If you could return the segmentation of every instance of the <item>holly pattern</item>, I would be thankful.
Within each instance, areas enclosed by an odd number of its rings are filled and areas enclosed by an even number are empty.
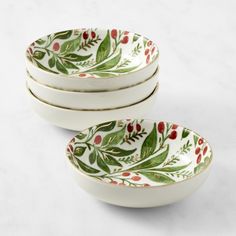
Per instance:
[[[110,30],[86,29],[76,29],[56,33],[49,35],[38,40],[31,44],[27,50],[27,58],[35,65],[41,69],[51,73],[76,76],[80,77],[105,78],[117,76],[138,70],[156,59],[159,53],[157,47],[149,40],[137,34],[132,33],[115,29]]]
[[[212,155],[211,149],[205,140],[195,133],[185,128],[166,122],[154,122],[143,120],[121,120],[106,122],[90,128],[76,135],[70,142],[67,147],[67,155],[72,164],[81,171],[92,177],[108,183],[136,187],[158,186],[178,182],[191,177],[199,173],[207,167],[211,161]],[[114,37],[117,34],[113,33]]]

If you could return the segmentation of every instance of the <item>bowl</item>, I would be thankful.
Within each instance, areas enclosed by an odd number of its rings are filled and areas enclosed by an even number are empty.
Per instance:
[[[43,118],[53,124],[60,127],[72,130],[76,130],[79,131],[102,122],[110,120],[119,119],[123,119],[127,116],[131,118],[138,117],[142,117],[152,109],[155,100],[158,87],[156,87],[152,93],[148,97],[141,101],[131,105],[122,107],[119,107],[112,109],[90,110],[68,109],[57,106],[54,106],[39,99],[28,89],[28,93],[31,98],[32,106],[36,113]]]
[[[138,34],[115,29],[96,29],[76,29],[59,32],[48,35],[41,38],[32,43],[27,49],[26,54],[26,62],[27,68],[32,76],[41,83],[56,88],[68,90],[92,91],[107,90],[112,90],[122,88],[136,84],[150,77],[155,71],[157,67],[159,51],[156,45],[150,40]]]
[[[188,129],[178,125],[162,121],[158,122],[149,120],[129,119],[111,121],[93,126],[79,133],[71,140],[67,146],[66,154],[69,161],[72,172],[81,188],[100,200],[111,204],[128,207],[139,207],[137,208],[159,206],[172,203],[180,200],[192,193],[204,182],[208,175],[212,159],[212,150],[206,140],[196,133]]]
[[[133,86],[117,90],[113,90],[102,92],[88,92],[68,91],[56,89],[43,85],[36,81],[33,77],[28,74],[27,79],[27,84],[29,88],[36,97],[49,103],[53,105],[74,109],[106,109],[126,106],[141,101],[150,95],[156,86],[158,82],[157,77],[157,71],[155,74],[146,80],[140,83]]]

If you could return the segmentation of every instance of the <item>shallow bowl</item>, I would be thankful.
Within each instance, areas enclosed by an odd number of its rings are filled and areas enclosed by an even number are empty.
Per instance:
[[[147,120],[119,120],[102,123],[89,128],[77,134],[68,144],[66,154],[74,175],[80,186],[82,188],[95,197],[101,200],[112,204],[129,207],[150,207],[168,204],[178,201],[195,191],[205,180],[209,172],[212,158],[212,151],[206,140],[196,133],[186,128],[175,124],[164,122],[158,122]]]
[[[39,99],[28,89],[28,92],[31,98],[32,105],[34,110],[43,118],[55,125],[64,128],[78,131],[102,122],[110,120],[119,119],[123,119],[127,116],[131,118],[138,117],[140,118],[150,111],[154,104],[158,87],[156,87],[152,93],[148,97],[141,101],[134,104],[128,106],[111,109],[91,110],[68,109],[57,106],[54,106]]]
[[[157,77],[157,71],[154,75],[143,82],[133,86],[117,90],[113,90],[101,92],[99,91],[87,92],[71,91],[61,90],[46,86],[36,81],[33,77],[28,74],[27,79],[27,84],[29,88],[36,97],[53,105],[74,109],[106,109],[127,106],[143,100],[144,99],[149,96],[157,85],[158,82]]]
[[[110,90],[117,89],[133,85],[143,81],[150,77],[155,71],[157,67],[157,60],[159,53],[157,46],[150,40],[138,34],[115,29],[110,30],[96,29],[74,29],[55,33],[45,36],[35,41],[27,48],[26,55],[26,62],[27,68],[32,76],[41,83],[58,88],[68,90],[82,90],[87,91]]]

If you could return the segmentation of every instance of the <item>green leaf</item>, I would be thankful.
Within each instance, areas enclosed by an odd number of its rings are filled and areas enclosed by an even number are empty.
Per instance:
[[[45,43],[46,41],[47,40],[39,39],[35,42],[39,45],[41,45]]]
[[[66,68],[58,61],[60,60],[57,60],[56,63],[56,67],[58,70],[59,71],[65,74],[68,74],[68,72]]]
[[[134,34],[133,38],[133,42],[136,42],[139,38],[140,36],[136,34]]]
[[[92,71],[107,70],[112,68],[116,66],[119,62],[121,58],[121,48],[119,52],[116,56],[102,64],[88,71],[88,72]]]
[[[139,65],[137,66],[122,68],[123,69],[110,70],[110,72],[117,73],[126,73],[134,70],[138,67],[139,67]]]
[[[63,54],[67,54],[75,51],[79,46],[81,42],[81,33],[77,38],[70,40],[64,42],[61,46],[60,53]]]
[[[86,147],[78,146],[80,147],[76,147],[74,151],[74,155],[79,157],[83,155],[86,149]]]
[[[77,163],[82,170],[90,174],[92,174],[99,173],[100,171],[94,168],[89,166],[80,160],[76,158],[72,159]]]
[[[118,147],[107,147],[105,151],[106,153],[111,155],[114,156],[120,157],[127,156],[133,154],[136,150],[136,148],[131,150],[128,150],[122,149]]]
[[[96,160],[97,155],[95,150],[94,150],[90,153],[89,158],[89,160],[90,164],[94,164]]]
[[[110,173],[110,170],[106,163],[105,163],[101,157],[97,158],[97,165],[104,171],[108,173]]]
[[[175,181],[169,177],[160,173],[156,172],[138,172],[141,174],[151,180],[158,183],[163,183],[167,184],[174,183]]]
[[[183,139],[187,137],[190,133],[190,131],[188,129],[184,128],[182,132],[182,138],[180,139]]]
[[[105,159],[104,157],[104,161],[107,163],[105,164],[116,166],[122,167],[122,166],[116,159],[109,155],[106,155]]]
[[[51,70],[48,68],[44,66],[40,63],[38,61],[34,60],[36,62],[37,66],[43,70],[56,74],[58,74],[58,72]]]
[[[194,146],[196,147],[198,140],[199,139],[197,135],[195,135],[193,136],[194,142]]]
[[[169,149],[169,145],[168,145],[165,151],[158,155],[133,167],[132,167],[128,170],[133,170],[150,169],[156,167],[163,163],[166,159],[168,155]]]
[[[68,39],[72,34],[72,30],[67,30],[69,31],[62,31],[54,34],[54,40],[57,39]]]
[[[109,121],[111,122],[107,122],[100,124],[98,124],[96,128],[96,132],[101,131],[103,131],[107,132],[112,130],[115,126],[116,125],[116,121]]]
[[[184,169],[190,165],[191,163],[190,161],[190,163],[185,165],[179,166],[169,167],[159,168],[155,168],[155,171],[169,172],[173,172],[178,171]]]
[[[112,146],[120,143],[122,140],[125,134],[125,130],[126,126],[123,127],[123,128],[119,130],[112,133],[107,134],[103,139],[102,144],[102,146],[108,146],[108,145]]]
[[[63,56],[63,59],[65,59],[69,61],[78,62],[84,61],[91,57],[93,55],[91,54],[84,56],[72,53],[68,54],[67,54]]]
[[[152,155],[152,154],[155,150],[157,143],[157,138],[156,123],[154,123],[154,126],[152,130],[146,138],[143,143],[141,149],[141,153],[140,155],[141,159],[144,159]]]
[[[63,64],[66,68],[71,69],[78,69],[78,67],[72,63],[68,61],[64,60],[66,61],[63,61]]]
[[[50,68],[54,67],[56,62],[55,57],[53,56],[48,60],[48,64]]]
[[[110,40],[110,36],[109,31],[108,29],[106,37],[104,39],[99,46],[97,51],[96,58],[96,62],[99,63],[103,61],[107,58],[110,53],[111,45]]]
[[[81,132],[77,134],[76,137],[77,138],[80,140],[84,139],[86,136],[87,135],[83,133]]]
[[[97,73],[93,73],[93,74],[103,78],[108,78],[116,76],[116,74],[109,73],[105,72],[95,72]]]
[[[38,50],[36,50],[35,52],[34,50],[33,56],[34,58],[40,60],[44,58],[42,57],[44,57],[46,53]]]

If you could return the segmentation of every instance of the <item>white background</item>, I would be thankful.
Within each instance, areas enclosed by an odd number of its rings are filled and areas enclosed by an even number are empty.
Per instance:
[[[236,61],[236,1],[219,1],[195,1],[119,0],[115,1],[109,0],[100,1],[84,0],[47,1],[33,0],[2,0],[0,4],[0,70],[1,74],[0,97],[0,236],[17,235],[27,236],[38,235],[42,236],[79,235],[146,235],[236,235]],[[211,143],[214,153],[214,163],[211,174],[205,184],[190,197],[179,203],[159,208],[147,209],[129,209],[112,206],[95,200],[80,189],[70,175],[64,154],[65,145],[75,133],[52,126],[40,118],[32,111],[25,89],[25,75],[24,52],[27,45],[39,37],[52,32],[78,27],[120,28],[140,33],[154,40],[160,47],[160,89],[155,107],[148,117],[154,119],[172,121],[183,125],[198,132]]]

